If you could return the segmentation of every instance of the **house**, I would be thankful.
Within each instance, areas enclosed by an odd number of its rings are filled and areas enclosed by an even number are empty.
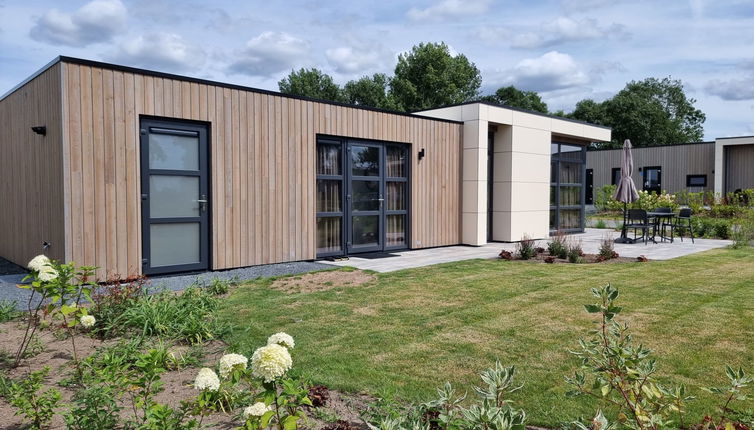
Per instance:
[[[754,188],[754,136],[719,138],[713,141],[639,147],[633,147],[634,170],[632,178],[638,189],[658,193],[665,191],[672,194],[680,191],[697,192],[713,192],[722,195],[738,190]],[[595,196],[596,190],[606,185],[616,185],[620,176],[620,165],[621,149],[590,149],[587,153],[587,187],[586,204],[592,204]]]
[[[518,240],[525,234],[540,239],[555,229],[583,230],[586,148],[591,142],[611,140],[609,128],[478,102],[409,114],[297,97],[258,89],[68,57],[58,57],[0,99],[0,223],[5,227],[0,237],[0,255],[22,266],[41,251],[56,259],[97,266],[99,279],[203,270],[215,270],[369,252]]]

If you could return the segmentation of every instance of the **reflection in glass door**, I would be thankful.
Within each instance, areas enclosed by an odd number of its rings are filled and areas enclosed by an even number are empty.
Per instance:
[[[320,137],[317,144],[317,256],[321,257],[396,249],[405,249],[408,245],[408,197],[409,193],[408,172],[408,149],[406,145],[375,142],[351,141]]]
[[[143,270],[144,274],[153,274],[205,269],[209,268],[208,235],[208,155],[206,126],[153,120],[143,120],[141,124],[141,151]]]
[[[383,244],[382,231],[382,218],[384,206],[384,201],[382,185],[383,167],[381,161],[383,157],[381,145],[363,144],[349,144],[348,149],[350,168],[350,185],[347,200],[350,205],[350,227],[348,245],[348,253],[359,252],[378,251],[382,249]]]

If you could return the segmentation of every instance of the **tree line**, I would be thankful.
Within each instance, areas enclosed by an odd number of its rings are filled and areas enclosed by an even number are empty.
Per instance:
[[[480,91],[482,80],[480,70],[463,54],[452,55],[446,43],[420,43],[399,57],[392,76],[380,73],[350,81],[341,87],[327,74],[316,68],[295,70],[278,82],[279,90],[283,93],[370,107],[406,112],[412,112],[472,101],[483,101],[612,127],[612,142],[603,143],[600,147],[619,147],[625,139],[630,139],[635,146],[659,145],[699,141],[703,138],[703,125],[706,115],[694,106],[696,100],[686,95],[682,81],[668,77],[660,79],[652,77],[639,81],[631,81],[612,97],[600,102],[590,99],[579,100],[572,112],[552,112],[537,92],[521,90],[513,86],[501,87],[491,94],[482,95]]]

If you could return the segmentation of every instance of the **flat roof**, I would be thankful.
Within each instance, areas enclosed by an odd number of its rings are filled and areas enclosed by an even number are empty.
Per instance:
[[[461,124],[464,122],[427,116],[416,113],[411,113],[365,106],[289,94],[268,90],[228,83],[151,70],[67,56],[58,56],[0,97],[0,102],[55,65],[62,62],[67,63],[101,68],[149,76],[172,79],[225,88],[240,90],[275,96],[358,109],[404,116],[448,123]]]
[[[473,104],[481,104],[494,107],[507,109],[539,116],[575,123],[581,124],[604,129],[611,130],[613,128],[606,126],[569,118],[562,117],[555,115],[516,107],[479,100],[476,101],[471,101],[436,107],[412,112],[415,114],[417,113],[439,109],[455,107]]]
[[[656,144],[644,146],[632,146],[632,150],[638,150],[646,148],[670,147],[675,146],[693,145],[704,144],[714,144],[714,141],[701,141],[699,142],[673,143],[669,144]],[[622,146],[617,148],[588,148],[588,151],[610,151],[614,150],[617,151],[622,150]]]

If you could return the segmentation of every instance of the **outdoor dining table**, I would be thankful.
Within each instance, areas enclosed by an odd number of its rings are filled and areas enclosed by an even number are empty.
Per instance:
[[[662,234],[664,233],[660,230],[661,222],[664,220],[671,220],[677,216],[674,212],[647,212],[647,217],[653,221],[653,228],[652,235],[651,239],[653,243],[657,243],[656,238],[657,234],[659,233],[661,240],[669,239]],[[671,243],[673,240],[671,237],[670,239]]]

